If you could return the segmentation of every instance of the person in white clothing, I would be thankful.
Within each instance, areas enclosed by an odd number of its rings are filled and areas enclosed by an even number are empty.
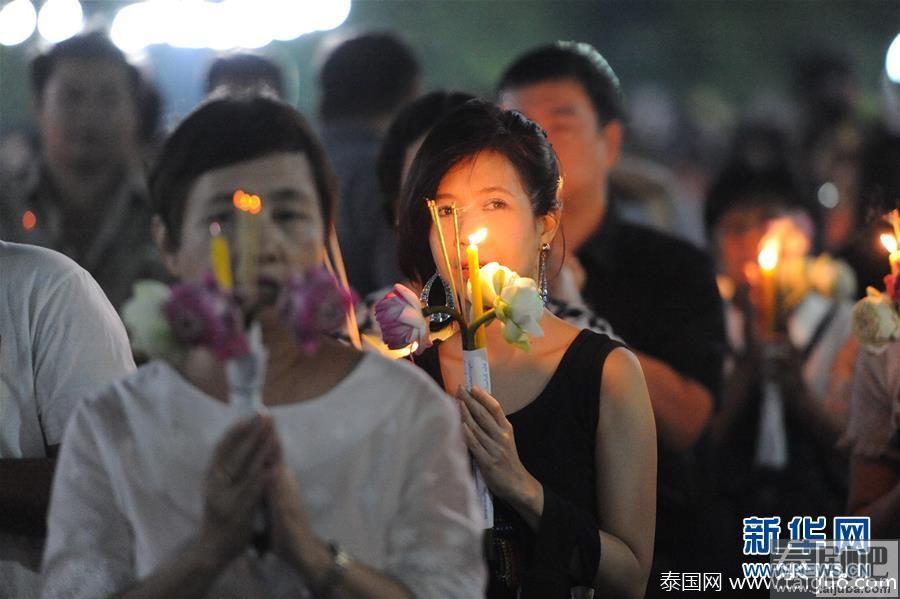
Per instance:
[[[125,329],[100,287],[87,272],[65,256],[48,249],[0,241],[0,597],[28,598],[37,596],[39,584],[38,573],[45,531],[45,520],[55,459],[66,423],[78,400],[135,369]]]
[[[249,304],[262,303],[257,319],[269,354],[262,399],[267,409],[252,419],[236,421],[223,366],[206,347],[191,348],[178,363],[155,360],[80,405],[67,430],[51,501],[45,557],[43,597],[409,597],[475,597],[483,594],[485,571],[481,556],[482,521],[457,413],[451,400],[421,372],[323,336],[311,353],[298,347],[280,318],[274,301],[289,276],[321,264],[335,196],[324,152],[301,115],[288,105],[266,97],[211,99],[188,117],[169,138],[151,177],[155,236],[170,272],[180,281],[200,281],[210,269],[209,226],[217,221],[228,236],[233,230],[232,196],[237,188],[261,197],[259,280],[235,290]],[[269,550],[254,547],[255,522],[263,504],[268,514]]]

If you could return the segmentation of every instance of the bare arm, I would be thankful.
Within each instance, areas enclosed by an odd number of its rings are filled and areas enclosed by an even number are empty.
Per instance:
[[[882,458],[871,458],[855,455],[851,459],[850,482],[848,509],[852,514],[871,517],[872,538],[897,538],[900,534],[900,463]]]
[[[615,349],[605,363],[602,385],[596,449],[598,512],[601,529],[602,555],[597,575],[597,585],[601,592],[620,597],[643,597],[652,562],[655,526],[656,494],[656,429],[644,377],[636,357],[626,349]]]
[[[704,386],[694,380],[679,373],[662,361],[643,353],[636,352],[643,370],[656,422],[659,441],[662,446],[677,452],[689,450],[697,442],[709,423],[712,415],[713,401],[711,394]]]
[[[650,570],[655,529],[656,475],[657,447],[653,414],[642,373],[636,357],[627,349],[615,349],[607,358],[603,370],[596,450],[598,502],[601,548],[599,568],[594,578],[597,587],[616,597],[643,597]],[[457,392],[463,419],[466,444],[473,453],[491,491],[508,502],[535,531],[539,529],[545,509],[545,489],[525,468],[518,457],[512,426],[504,415],[502,407],[492,396],[475,387],[470,393],[461,388]]]

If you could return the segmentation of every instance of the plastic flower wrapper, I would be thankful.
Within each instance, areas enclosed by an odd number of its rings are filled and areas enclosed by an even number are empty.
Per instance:
[[[163,311],[163,307],[171,298],[171,289],[165,284],[151,280],[141,280],[134,284],[132,297],[124,304],[122,314],[124,323],[128,331],[133,352],[138,356],[148,359],[177,359],[181,352],[181,348]]]
[[[810,285],[814,290],[823,296],[843,300],[852,298],[856,292],[857,281],[854,272],[845,262],[833,258],[826,254],[822,254],[810,262],[808,268],[808,277]]]
[[[222,290],[211,275],[207,275],[201,283],[183,283],[172,287],[170,298],[163,306],[163,312],[168,320],[174,337],[181,345],[190,347],[207,346],[220,360],[244,356],[249,350],[243,327],[243,318],[242,313],[233,297]]]
[[[333,334],[342,330],[345,325],[348,312],[354,305],[353,294],[338,284],[334,277],[324,266],[311,268],[305,275],[296,273],[291,276],[282,291],[279,304],[279,310],[295,340],[305,352],[312,353],[317,349],[321,335]]]
[[[422,307],[416,294],[403,285],[395,284],[392,290],[381,300],[375,305],[375,315],[382,333],[382,338],[387,345],[389,349],[400,349],[416,343],[417,347],[414,353],[419,354],[432,345],[429,333],[428,323],[422,312]]]
[[[854,332],[862,344],[875,351],[883,350],[887,343],[894,339],[900,337],[900,316],[894,303],[890,296],[870,287],[867,290],[868,295],[854,306],[852,313],[852,324]]]
[[[544,306],[536,283],[532,278],[517,277],[503,288],[499,296],[494,300],[494,309],[496,318],[503,324],[503,335],[505,340],[511,344],[526,351],[530,351],[529,336],[540,338],[544,335],[539,323],[543,314]]]

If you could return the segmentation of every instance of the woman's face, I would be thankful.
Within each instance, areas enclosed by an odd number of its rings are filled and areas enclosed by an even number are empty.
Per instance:
[[[438,187],[435,199],[452,267],[456,268],[456,253],[454,244],[459,242],[464,278],[469,278],[465,251],[469,235],[485,227],[488,236],[479,245],[479,261],[481,265],[496,261],[524,276],[536,277],[539,251],[542,243],[551,241],[559,224],[557,211],[538,217],[533,214],[531,202],[523,187],[516,169],[503,154],[488,150],[458,164],[445,174]],[[443,278],[450,280],[442,256],[436,229],[432,225],[429,238],[432,255]],[[460,239],[455,238],[451,207],[454,203],[458,211]]]
[[[185,208],[180,246],[175,252],[163,251],[166,262],[173,275],[184,281],[198,281],[211,269],[210,258],[211,227],[217,223],[228,240],[231,252],[232,270],[236,273],[240,253],[236,245],[236,210],[233,205],[233,196],[237,189],[259,196],[262,201],[262,209],[258,216],[261,229],[261,239],[259,251],[257,289],[237,291],[253,298],[257,293],[275,294],[291,272],[302,272],[321,262],[324,250],[323,219],[310,163],[303,153],[282,151],[209,171],[198,177],[189,191]]]

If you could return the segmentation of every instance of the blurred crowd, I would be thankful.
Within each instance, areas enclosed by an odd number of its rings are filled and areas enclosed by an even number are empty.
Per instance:
[[[659,595],[662,572],[739,571],[743,517],[779,515],[784,526],[795,516],[871,515],[873,538],[900,536],[900,448],[896,422],[873,425],[858,405],[867,352],[852,333],[852,306],[872,287],[882,290],[891,266],[878,237],[891,229],[883,217],[900,203],[900,115],[891,100],[900,90],[886,79],[881,109],[865,113],[861,104],[865,92],[849,57],[834,50],[820,50],[786,60],[793,95],[732,106],[713,93],[679,100],[658,85],[621,84],[611,64],[587,44],[559,43],[532,48],[497,73],[495,95],[484,99],[522,113],[543,128],[560,164],[562,221],[549,258],[549,294],[554,313],[572,323],[614,336],[634,351],[643,370],[656,422],[658,449],[657,501],[654,558],[646,596]],[[89,273],[118,311],[141,279],[171,280],[153,235],[161,228],[149,201],[147,169],[160,152],[166,107],[150,76],[136,68],[102,33],[85,33],[61,42],[33,60],[29,71],[36,116],[34,133],[15,132],[0,140],[0,240],[46,247],[65,254]],[[421,293],[426,284],[403,267],[402,195],[422,141],[443,116],[475,97],[469,90],[428,89],[415,49],[393,32],[361,33],[333,47],[316,72],[321,95],[313,121],[337,181],[336,229],[350,284],[358,295],[360,332],[378,336],[370,307],[400,280]],[[230,96],[286,97],[286,80],[277,63],[261,54],[228,53],[208,65],[205,101]],[[772,238],[778,243],[778,305],[766,304],[762,248]],[[894,421],[900,413],[900,385],[895,383],[900,355],[892,343],[882,377]],[[11,452],[0,443],[0,459],[45,457]],[[872,435],[886,438],[882,447],[863,442]],[[440,73],[429,73],[427,80],[440,83]],[[428,284],[424,300],[438,289]]]

